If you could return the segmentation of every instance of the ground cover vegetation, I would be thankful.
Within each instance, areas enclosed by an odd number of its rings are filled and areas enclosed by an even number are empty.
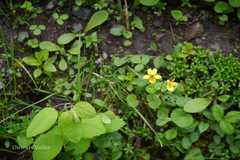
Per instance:
[[[0,15],[5,23],[0,26],[0,125],[0,158],[6,159],[61,160],[177,160],[236,160],[240,158],[240,64],[237,48],[231,53],[224,54],[220,49],[213,50],[196,45],[190,42],[181,41],[168,53],[159,53],[157,44],[153,41],[149,44],[148,52],[134,53],[110,54],[100,50],[104,40],[99,33],[103,27],[112,21],[117,21],[115,25],[107,27],[107,31],[112,38],[121,39],[117,47],[128,48],[133,45],[135,33],[146,33],[146,25],[137,12],[152,13],[159,17],[170,8],[169,14],[170,20],[175,26],[181,26],[188,22],[190,18],[185,10],[204,7],[208,9],[214,16],[213,18],[217,24],[224,27],[230,20],[239,21],[240,17],[240,0],[204,0],[200,2],[185,0],[168,1],[164,0],[118,0],[114,1],[100,0],[17,1],[5,0],[0,3]],[[50,21],[41,20],[41,15],[46,15],[60,31],[57,37],[51,40],[51,36],[55,31],[49,31]],[[84,18],[84,23],[77,23],[69,29],[72,13]]]

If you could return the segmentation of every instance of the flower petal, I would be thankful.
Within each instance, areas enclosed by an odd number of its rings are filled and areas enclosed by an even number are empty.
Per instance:
[[[155,78],[158,79],[162,79],[162,77],[161,76],[157,74],[156,76],[155,74]]]
[[[156,83],[156,79],[154,78],[150,79],[149,78],[149,83],[153,84]]]
[[[144,79],[148,80],[150,77],[149,75],[144,75],[143,78]]]
[[[153,70],[152,69],[148,69],[147,72],[148,75],[152,75]]]
[[[157,69],[155,67],[152,71],[152,74],[155,75],[157,74]]]

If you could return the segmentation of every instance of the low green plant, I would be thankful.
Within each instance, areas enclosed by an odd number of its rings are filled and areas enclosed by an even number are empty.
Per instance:
[[[53,72],[56,72],[57,70],[54,64],[54,63],[56,60],[56,56],[49,57],[49,52],[46,50],[42,50],[38,52],[35,52],[34,56],[28,56],[23,58],[23,62],[28,65],[38,67],[34,70],[33,74],[35,78],[37,78],[43,73],[45,73],[49,75]]]
[[[33,159],[37,160],[41,159],[50,160],[54,158],[59,154],[63,147],[66,151],[70,150],[75,157],[81,157],[88,149],[93,141],[95,137],[109,133],[116,132],[125,125],[125,122],[113,113],[114,112],[109,111],[101,113],[97,113],[95,109],[92,105],[84,101],[82,101],[77,103],[68,110],[59,113],[56,109],[49,107],[44,108],[37,113],[33,118],[25,132],[25,140],[23,136],[19,142],[20,145],[22,141],[28,142],[27,144],[20,146],[25,148],[32,144],[33,144]],[[79,146],[81,148],[79,151]]]
[[[69,18],[69,15],[67,14],[60,14],[56,12],[55,13],[54,12],[52,16],[53,18],[57,23],[57,24],[62,25],[63,25],[65,21]]]
[[[171,12],[171,16],[175,19],[176,23],[176,25],[178,25],[188,21],[187,15],[186,17],[182,12],[183,11],[177,10],[172,10]]]
[[[44,25],[32,25],[29,27],[30,31],[32,31],[33,34],[37,36],[41,34],[45,29],[46,31],[46,26]]]
[[[32,48],[37,48],[39,45],[38,39],[34,38],[33,39],[29,39],[27,42],[27,45]]]

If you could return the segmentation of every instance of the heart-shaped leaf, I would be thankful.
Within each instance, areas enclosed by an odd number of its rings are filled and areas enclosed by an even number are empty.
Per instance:
[[[193,99],[187,102],[184,106],[184,111],[190,113],[197,113],[201,112],[208,107],[208,106],[211,102],[211,100],[206,98],[196,98],[194,99]]]
[[[63,140],[60,134],[59,128],[55,127],[47,133],[39,136],[36,140],[33,147],[33,151],[32,156],[33,154],[33,160],[51,160],[55,158],[59,153],[60,152],[63,145]]]
[[[42,109],[33,119],[27,129],[27,137],[32,137],[44,132],[51,128],[55,123],[57,119],[58,116],[58,112],[53,108],[48,107],[43,109]]]

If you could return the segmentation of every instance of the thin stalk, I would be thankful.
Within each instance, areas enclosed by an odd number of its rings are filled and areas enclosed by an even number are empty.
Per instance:
[[[77,101],[80,101],[82,87],[81,86],[81,56],[79,53],[78,58],[78,62],[77,67],[78,69],[76,79],[76,87],[77,97]],[[80,40],[81,42],[81,36],[79,36],[79,41],[81,44]]]
[[[5,118],[0,121],[0,124],[11,118],[17,114],[23,111],[36,105],[46,100],[55,95],[56,94],[53,94],[49,95],[40,100],[25,107],[17,111],[9,116]]]
[[[131,29],[130,28],[129,23],[129,19],[128,6],[127,0],[124,0],[124,2],[125,8],[124,6],[125,10],[125,21],[127,30]]]
[[[34,84],[37,89],[38,87],[36,81],[34,79],[31,74],[27,69],[19,60],[15,59],[15,60],[23,69],[27,74]]]

